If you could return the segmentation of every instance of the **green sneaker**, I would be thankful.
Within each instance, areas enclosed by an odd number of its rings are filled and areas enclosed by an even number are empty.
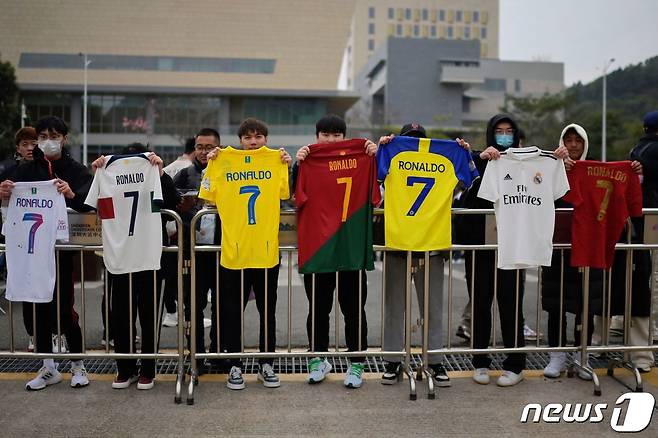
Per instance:
[[[331,370],[332,366],[326,359],[322,359],[317,357],[311,359],[308,363],[308,371],[309,375],[307,380],[309,384],[320,383]]]
[[[362,363],[351,363],[351,364],[344,381],[344,385],[349,388],[357,388],[361,387],[362,383],[362,377],[364,366]]]

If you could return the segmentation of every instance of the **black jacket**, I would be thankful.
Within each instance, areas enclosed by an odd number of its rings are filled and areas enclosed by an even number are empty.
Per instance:
[[[67,149],[63,148],[60,158],[49,163],[42,152],[38,147],[33,150],[33,160],[22,164],[17,167],[14,176],[14,182],[22,182],[45,181],[55,178],[59,178],[67,182],[72,190],[75,194],[74,198],[70,199],[66,198],[66,206],[80,212],[86,212],[94,209],[84,204],[86,198],[92,182],[93,177],[87,168],[73,159]]]
[[[658,135],[648,135],[640,139],[639,143],[631,150],[629,160],[637,160],[643,165],[643,181],[642,185],[643,201],[643,207],[648,208],[654,208],[658,207]]]

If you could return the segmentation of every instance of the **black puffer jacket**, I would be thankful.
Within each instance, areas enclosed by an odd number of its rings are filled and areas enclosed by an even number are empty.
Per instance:
[[[658,135],[647,135],[641,139],[637,145],[630,151],[630,160],[635,160],[640,162],[643,167],[643,180],[642,184],[643,204],[643,208],[654,208],[658,207]]]
[[[67,149],[63,147],[60,159],[49,162],[45,157],[40,148],[33,149],[33,160],[22,164],[17,167],[14,174],[15,182],[22,182],[45,181],[55,178],[59,178],[67,182],[75,195],[72,199],[66,199],[66,206],[80,212],[86,212],[94,209],[84,204],[93,179],[92,175],[86,167],[73,159]]]

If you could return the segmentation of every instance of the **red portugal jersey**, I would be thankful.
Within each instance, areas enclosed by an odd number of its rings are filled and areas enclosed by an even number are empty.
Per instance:
[[[374,269],[372,245],[372,207],[380,202],[381,198],[376,178],[376,167],[375,158],[365,154],[365,139],[354,139],[335,143],[316,144],[310,146],[310,154],[299,166],[296,189],[296,200],[298,211],[298,225],[299,269],[301,273],[317,273],[349,270]]]
[[[614,258],[614,247],[622,232],[625,222],[629,216],[642,216],[642,197],[639,177],[633,172],[629,161],[615,162],[577,161],[571,171],[567,172],[571,191],[562,199],[574,205],[574,212],[572,224],[572,242],[571,265],[575,267],[611,268]]]

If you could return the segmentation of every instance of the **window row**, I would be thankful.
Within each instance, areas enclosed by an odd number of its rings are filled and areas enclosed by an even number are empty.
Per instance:
[[[477,23],[487,24],[489,17],[488,11],[469,11],[455,10],[433,9],[422,9],[398,8],[388,7],[388,20],[404,20],[440,22]],[[369,19],[375,19],[375,7],[369,7]]]

